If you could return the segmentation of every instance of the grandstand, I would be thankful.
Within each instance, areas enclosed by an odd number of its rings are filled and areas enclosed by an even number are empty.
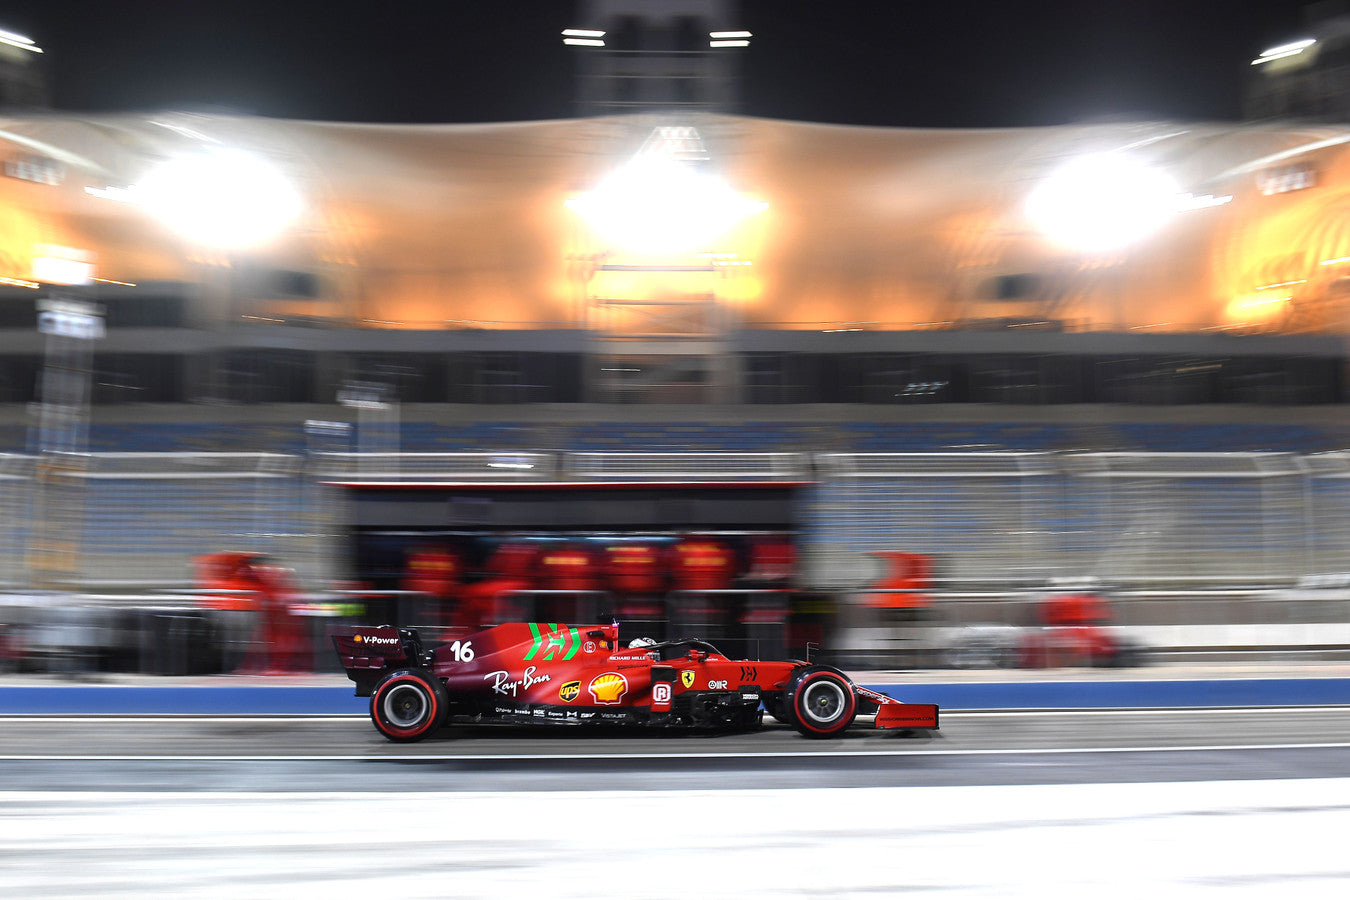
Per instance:
[[[956,133],[811,125],[692,113],[683,126],[653,115],[484,126],[375,127],[202,116],[13,119],[0,146],[17,159],[46,154],[59,183],[3,178],[0,274],[0,402],[6,427],[38,396],[49,344],[36,328],[40,302],[54,295],[96,303],[107,328],[94,347],[89,395],[95,414],[161,404],[229,406],[328,405],[350,383],[378,383],[397,404],[589,406],[599,422],[616,418],[598,407],[1062,406],[1311,406],[1345,401],[1342,258],[1350,258],[1350,239],[1331,226],[1345,189],[1336,174],[1345,136],[1334,126],[1140,124]],[[224,249],[163,224],[150,201],[129,190],[153,161],[202,155],[202,137],[271,160],[304,199],[304,215],[262,244]],[[760,205],[739,224],[689,250],[633,249],[594,229],[568,205],[623,160],[658,155],[681,164],[690,142],[698,147],[697,172],[711,171]],[[1178,187],[1165,220],[1121,247],[1076,247],[1026,211],[1035,190],[1085,154],[1126,156],[1136,165],[1166,173]],[[1293,158],[1317,169],[1315,181],[1272,181],[1269,172]],[[1083,221],[1113,213],[1104,194],[1102,209],[1070,209]]]
[[[318,482],[329,475],[488,478],[501,454],[529,454],[535,477],[659,477],[654,461],[605,454],[678,453],[707,477],[736,477],[762,454],[784,454],[789,476],[816,482],[801,511],[810,588],[859,590],[870,573],[858,557],[896,549],[934,555],[941,589],[969,597],[1088,573],[1140,592],[1277,591],[1308,575],[1343,571],[1347,378],[1350,128],[1336,124],[1125,123],[963,132],[777,122],[689,106],[621,114],[608,94],[594,100],[608,114],[574,120],[450,126],[376,126],[175,113],[112,116],[22,115],[0,125],[0,396],[0,581],[26,587],[33,546],[59,556],[71,583],[105,588],[183,585],[193,555],[229,545],[278,553],[317,586],[345,574],[331,540],[342,519]],[[72,310],[101,323],[82,338],[52,325]],[[232,184],[236,201],[219,210],[201,179]],[[623,192],[659,201],[624,206]],[[664,172],[666,191],[640,180]]]
[[[1350,449],[1350,427],[1314,410],[1220,409],[1223,420],[1197,424],[1185,409],[1102,411],[1078,408],[1046,421],[1028,421],[1045,411],[1020,407],[971,413],[977,418],[871,418],[886,414],[871,407],[825,413],[776,409],[768,419],[762,409],[723,406],[708,409],[680,408],[684,421],[672,422],[670,408],[645,409],[641,417],[612,421],[576,421],[515,418],[519,410],[460,409],[450,418],[441,410],[427,410],[429,419],[407,418],[383,429],[388,452],[435,453],[542,450],[601,452],[829,452],[918,453],[956,451],[1035,451],[1254,452],[1315,453]],[[349,412],[339,407],[289,407],[283,410],[235,409],[224,419],[219,411],[185,405],[176,416],[190,421],[154,421],[163,411],[116,409],[117,421],[95,420],[88,431],[87,449],[94,453],[199,452],[277,453],[358,452],[358,425],[343,421],[340,434],[318,440],[305,425],[320,415],[341,420]],[[19,416],[12,416],[10,424],[0,425],[0,453],[24,453],[34,450],[35,433]],[[298,421],[267,421],[287,414],[307,417]]]

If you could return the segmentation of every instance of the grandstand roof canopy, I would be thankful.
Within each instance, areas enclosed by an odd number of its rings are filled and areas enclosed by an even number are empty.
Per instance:
[[[603,302],[620,298],[628,308],[707,296],[731,311],[731,325],[777,328],[897,330],[953,327],[965,322],[1055,320],[1070,329],[1184,331],[1215,329],[1344,330],[1342,278],[1350,252],[1346,221],[1346,128],[1143,123],[974,131],[842,127],[727,116],[606,118],[456,126],[378,126],[168,113],[148,116],[38,117],[0,121],[0,145],[8,177],[0,179],[0,277],[34,284],[80,263],[105,281],[217,283],[230,270],[229,288],[250,314],[409,329],[589,327]],[[664,136],[694,129],[680,162],[717,178],[751,205],[734,226],[677,250],[631,249],[612,234],[602,234],[567,205]],[[160,193],[215,225],[227,213],[260,218],[293,190],[294,215],[253,245],[217,245],[214,231],[186,233],[165,223],[147,187],[166,164],[239,155],[264,168]],[[291,273],[299,279],[247,282],[254,272]],[[1050,215],[1034,203],[1051,185]]]

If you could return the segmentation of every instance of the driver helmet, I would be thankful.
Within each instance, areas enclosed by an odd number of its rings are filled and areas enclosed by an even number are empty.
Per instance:
[[[629,644],[629,648],[639,648],[652,647],[656,645],[657,641],[649,637],[640,637],[632,640]]]

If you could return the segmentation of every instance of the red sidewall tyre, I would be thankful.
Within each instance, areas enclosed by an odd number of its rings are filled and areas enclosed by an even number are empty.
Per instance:
[[[434,677],[422,672],[400,671],[391,674],[378,685],[371,697],[371,717],[377,730],[391,741],[406,742],[417,741],[438,729],[445,720],[447,709],[445,690]]]
[[[795,726],[799,732],[808,737],[833,737],[843,732],[851,724],[857,713],[857,698],[852,686],[845,677],[827,669],[811,669],[804,672],[797,680],[790,693],[789,706]]]

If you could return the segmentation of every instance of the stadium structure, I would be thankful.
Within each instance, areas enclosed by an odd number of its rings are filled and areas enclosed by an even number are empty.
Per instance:
[[[827,126],[705,114],[615,117],[479,126],[372,126],[168,114],[78,119],[53,116],[5,121],[1,394],[10,405],[36,401],[44,345],[36,328],[39,302],[57,296],[98,303],[107,327],[94,349],[93,403],[334,403],[345,381],[382,381],[401,403],[508,404],[642,403],[799,404],[1333,403],[1341,401],[1350,234],[1343,230],[1348,130],[1334,125],[1126,124],[961,132]]]
[[[296,558],[299,541],[321,538],[315,505],[247,490],[315,453],[400,454],[403,477],[422,455],[482,454],[474,465],[525,470],[550,453],[588,461],[540,464],[608,476],[597,456],[669,452],[720,454],[687,464],[823,483],[806,517],[819,588],[850,582],[848,553],[902,549],[934,554],[948,583],[968,587],[1092,573],[1131,586],[1269,588],[1331,571],[1349,535],[1342,496],[1346,345],[1350,314],[1350,126],[1280,118],[1242,123],[1137,122],[971,131],[854,127],[778,121],[717,112],[722,94],[635,98],[614,84],[670,84],[672,62],[659,52],[594,64],[586,117],[555,121],[443,126],[358,125],[174,112],[97,116],[14,111],[0,126],[0,439],[14,461],[101,452],[77,498],[49,486],[18,545],[79,550],[79,560],[38,562],[38,570],[99,584],[123,556],[115,524],[88,531],[97,502],[135,506],[138,453],[177,451],[184,480],[224,451],[256,455],[246,492],[254,517],[231,532]],[[186,571],[186,550],[153,570],[161,584]],[[645,459],[621,473],[667,476],[673,464]],[[61,542],[76,518],[85,532],[78,549]],[[169,526],[148,540],[153,549],[176,539]]]
[[[36,109],[44,95],[32,41],[17,34],[0,48],[6,107],[0,243],[0,404],[7,404],[5,444],[16,448],[52,352],[49,327],[61,303],[91,303],[102,323],[88,355],[92,447],[118,448],[101,424],[167,419],[244,425],[281,404],[325,405],[375,392],[383,403],[467,410],[474,421],[494,418],[565,426],[610,413],[570,414],[576,403],[618,408],[629,418],[656,405],[696,405],[693,415],[735,424],[767,406],[807,406],[857,421],[859,405],[880,407],[887,418],[970,417],[969,406],[1035,405],[1051,421],[1059,405],[1091,405],[1070,420],[1113,422],[1112,404],[1195,405],[1262,404],[1289,407],[1343,402],[1350,236],[1344,230],[1347,132],[1329,99],[1306,99],[1335,80],[1347,23],[1335,17],[1253,60],[1248,124],[1156,122],[974,131],[844,127],[735,116],[735,59],[751,42],[723,1],[689,0],[654,8],[631,0],[590,0],[562,39],[578,52],[580,119],[483,125],[380,126],[179,113],[81,117]],[[247,429],[221,432],[220,440],[254,441]]]

